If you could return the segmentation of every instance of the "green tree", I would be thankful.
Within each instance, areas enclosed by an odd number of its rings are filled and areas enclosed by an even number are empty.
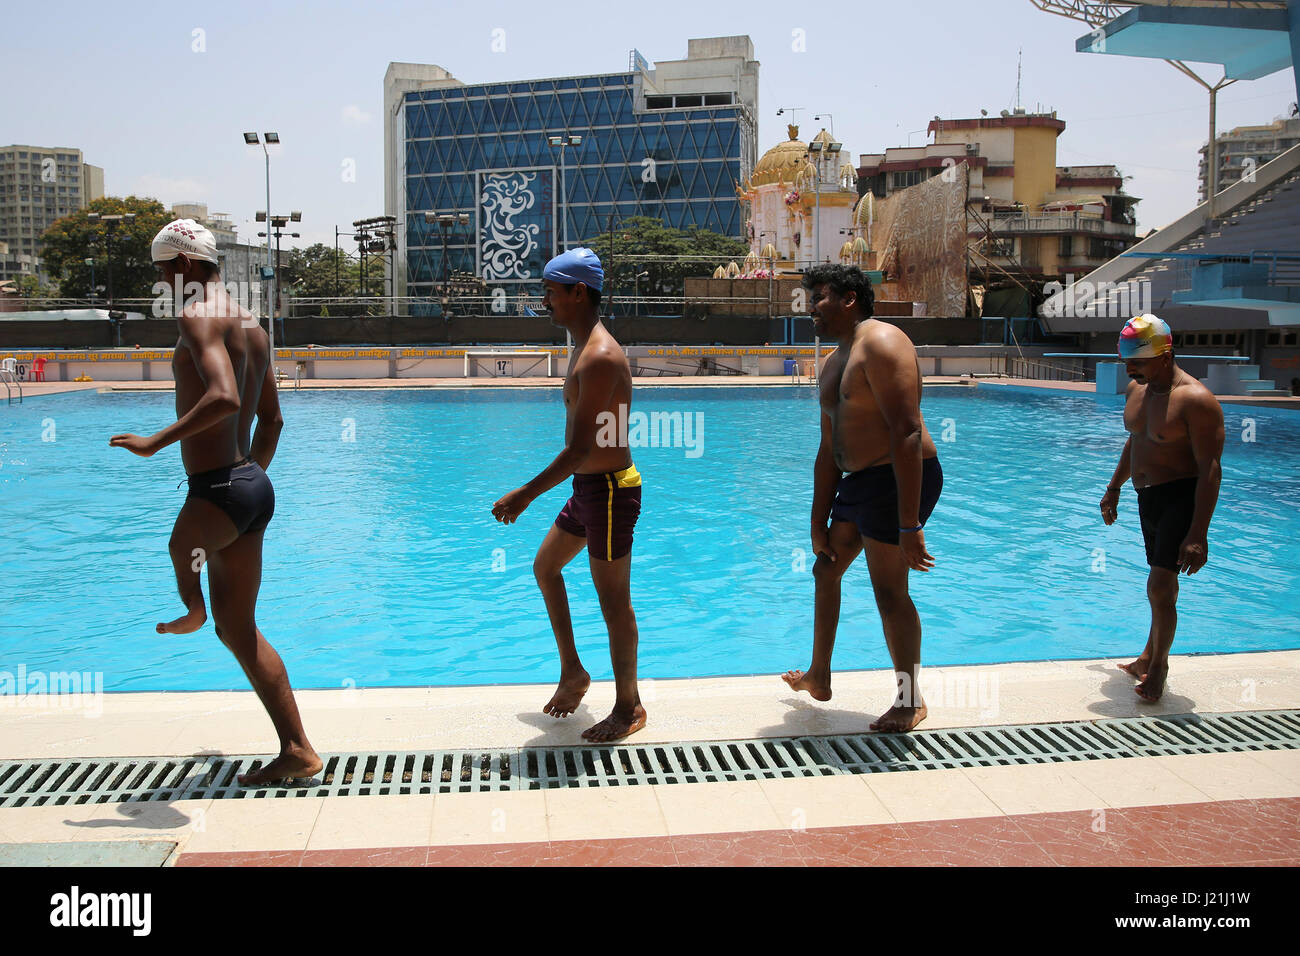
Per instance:
[[[135,213],[134,221],[118,221],[113,230],[111,249],[114,299],[151,298],[153,285],[157,280],[151,257],[151,243],[157,232],[173,218],[162,204],[153,198],[125,197],[105,197],[92,201],[86,208],[55,221],[42,236],[42,255],[46,268],[65,297],[85,298],[91,294],[92,268],[85,260],[94,259],[93,282],[107,289],[109,265],[108,223],[88,219],[88,213],[109,214]]]
[[[304,249],[292,249],[285,257],[282,264],[284,288],[296,297],[319,298],[336,296],[336,250],[331,246],[317,243]],[[359,263],[348,257],[341,248],[337,253],[338,296],[356,296],[359,289]]]
[[[584,240],[584,244],[596,251],[606,270],[605,291],[616,290],[618,295],[631,296],[635,288],[642,295],[676,297],[683,293],[685,278],[712,275],[717,265],[733,260],[741,261],[748,251],[747,243],[696,226],[685,230],[668,227],[660,220],[649,217],[630,217],[615,223],[612,233],[608,231]],[[677,259],[653,258],[665,256],[702,257]],[[634,283],[636,273],[650,274]]]
[[[39,277],[35,275],[22,275],[16,278],[16,290],[19,295],[28,298],[40,297],[51,294],[56,294],[56,290],[42,287]]]

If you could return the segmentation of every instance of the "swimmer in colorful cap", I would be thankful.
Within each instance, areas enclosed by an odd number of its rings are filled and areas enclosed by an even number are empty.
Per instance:
[[[1130,435],[1100,506],[1105,524],[1115,523],[1120,491],[1130,476],[1137,494],[1139,516],[1150,570],[1146,588],[1152,616],[1147,645],[1136,661],[1119,666],[1139,681],[1135,691],[1143,701],[1159,701],[1168,675],[1168,657],[1176,629],[1179,571],[1192,575],[1207,563],[1208,555],[1207,531],[1217,502],[1221,477],[1220,458],[1225,440],[1221,405],[1204,385],[1175,364],[1171,331],[1164,321],[1149,313],[1129,319],[1119,335],[1118,352],[1132,381],[1127,388],[1124,424]]]
[[[167,285],[183,284],[186,300],[177,317],[179,336],[173,359],[177,421],[151,436],[118,433],[109,443],[146,458],[177,442],[190,489],[172,530],[169,549],[184,615],[156,626],[158,634],[189,634],[206,625],[208,614],[199,574],[206,563],[215,636],[234,654],[266,709],[279,738],[280,755],[238,779],[242,785],[263,784],[287,778],[312,778],[323,764],[307,739],[283,662],[255,624],[255,604],[260,585],[264,534],[275,510],[275,494],[267,474],[283,425],[267,334],[252,315],[231,298],[218,280],[218,258],[211,232],[193,221],[180,219],[166,225],[152,241],[153,262]]]
[[[569,361],[563,391],[566,414],[565,445],[553,462],[532,480],[494,502],[492,515],[504,524],[513,524],[535,499],[572,476],[572,494],[550,528],[537,553],[533,568],[558,646],[561,668],[559,687],[542,711],[558,719],[576,712],[592,680],[578,657],[562,569],[585,548],[608,633],[617,696],[611,714],[581,734],[591,742],[609,742],[626,737],[645,727],[646,714],[639,697],[637,678],[637,623],[630,599],[630,568],[634,529],[641,511],[641,477],[631,459],[626,431],[633,388],[630,368],[622,348],[600,321],[599,308],[604,275],[600,260],[592,250],[579,247],[552,258],[543,269],[544,304],[554,322],[572,334],[576,347]]]
[[[1172,353],[1172,334],[1167,324],[1156,316],[1151,314],[1145,314],[1130,318],[1121,331],[1118,344],[1118,353],[1120,358],[1126,361],[1132,359],[1149,359]]]

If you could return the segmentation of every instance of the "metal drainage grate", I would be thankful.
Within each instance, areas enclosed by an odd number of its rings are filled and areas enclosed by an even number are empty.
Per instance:
[[[116,802],[167,802],[184,799],[262,799],[303,796],[364,796],[678,784],[1073,761],[1177,754],[1300,749],[1300,710],[1223,714],[1201,714],[923,731],[899,735],[872,734],[593,747],[353,753],[327,756],[324,771],[310,783],[297,787],[240,788],[235,777],[260,765],[258,757],[110,758],[0,762],[0,808]]]

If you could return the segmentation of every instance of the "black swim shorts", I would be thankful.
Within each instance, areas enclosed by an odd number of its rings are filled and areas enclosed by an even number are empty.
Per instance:
[[[844,475],[839,481],[831,513],[831,521],[848,521],[854,523],[862,536],[896,545],[900,542],[899,527],[897,484],[892,462]],[[923,461],[922,480],[919,520],[922,525],[926,523],[940,497],[943,481],[943,475],[937,456]]]
[[[273,516],[275,505],[275,497],[272,484],[261,466],[250,457],[231,465],[189,476],[189,492],[187,498],[200,498],[218,506],[231,520],[239,534],[259,531],[265,528]]]
[[[1160,567],[1177,573],[1179,568],[1178,559],[1181,545],[1190,529],[1195,509],[1197,477],[1188,477],[1137,489],[1138,505],[1148,564],[1153,567]]]

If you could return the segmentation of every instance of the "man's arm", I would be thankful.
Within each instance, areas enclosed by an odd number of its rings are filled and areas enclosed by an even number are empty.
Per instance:
[[[1221,457],[1225,438],[1222,408],[1212,395],[1202,394],[1188,404],[1185,416],[1198,473],[1194,510],[1191,526],[1180,549],[1179,566],[1188,573],[1194,573],[1208,561],[1208,528],[1217,503],[1221,480]]]
[[[836,486],[843,474],[835,462],[833,448],[833,425],[831,416],[822,410],[820,414],[820,443],[814,465],[814,484],[811,517],[811,528],[825,530],[828,525]]]
[[[889,430],[891,455],[898,488],[899,509],[897,525],[901,528],[912,528],[919,524],[922,470],[922,420],[918,401],[919,386],[915,352],[899,338],[881,336],[866,353],[865,368],[868,382],[882,416]]]
[[[251,443],[250,454],[264,470],[268,469],[278,445],[278,440],[283,427],[283,420],[274,373],[275,368],[273,363],[269,360],[259,396],[257,410],[257,423]]]
[[[617,380],[617,368],[612,357],[592,356],[577,377],[577,394],[571,433],[565,447],[546,469],[520,488],[504,496],[494,504],[493,515],[505,523],[513,522],[535,499],[571,476],[595,446],[599,425],[596,417],[606,410]]]
[[[837,556],[829,545],[828,526],[836,488],[842,474],[834,459],[833,440],[833,423],[830,414],[821,409],[820,418],[821,439],[814,465],[814,484],[811,514],[811,539],[814,558],[822,553],[836,562]]]
[[[210,428],[240,410],[239,391],[222,332],[209,318],[196,316],[187,311],[178,318],[181,340],[193,357],[196,369],[206,388],[205,393],[178,421],[147,438],[132,441],[133,436],[125,435],[114,436],[110,441],[111,446],[124,446],[147,457],[175,442],[183,440]]]
[[[1108,486],[1108,492],[1113,491],[1117,494],[1122,487],[1131,477],[1131,459],[1132,437],[1129,436],[1123,449],[1118,463]]]
[[[1119,498],[1124,483],[1128,481],[1131,476],[1131,460],[1132,436],[1127,439],[1114,473],[1100,503],[1100,507],[1104,523],[1109,526],[1116,521]]]
[[[919,517],[923,465],[922,460],[923,427],[919,404],[920,384],[916,353],[909,340],[901,332],[896,335],[880,335],[866,352],[865,373],[881,414],[889,430],[891,456],[898,492],[898,510],[899,544],[907,564],[913,570],[928,571],[933,565],[933,559],[926,550]]]
[[[1100,503],[1100,507],[1104,523],[1111,526],[1117,518],[1117,511],[1119,496],[1123,486],[1131,478],[1131,463],[1132,437],[1130,434],[1121,453],[1120,458],[1106,491]],[[1126,408],[1128,399],[1137,384],[1130,381],[1126,389]]]
[[[578,389],[571,432],[568,443],[547,468],[524,486],[530,501],[543,494],[570,477],[595,446],[599,427],[597,419],[601,412],[606,411],[617,380],[617,368],[611,357],[594,356],[578,376]]]

